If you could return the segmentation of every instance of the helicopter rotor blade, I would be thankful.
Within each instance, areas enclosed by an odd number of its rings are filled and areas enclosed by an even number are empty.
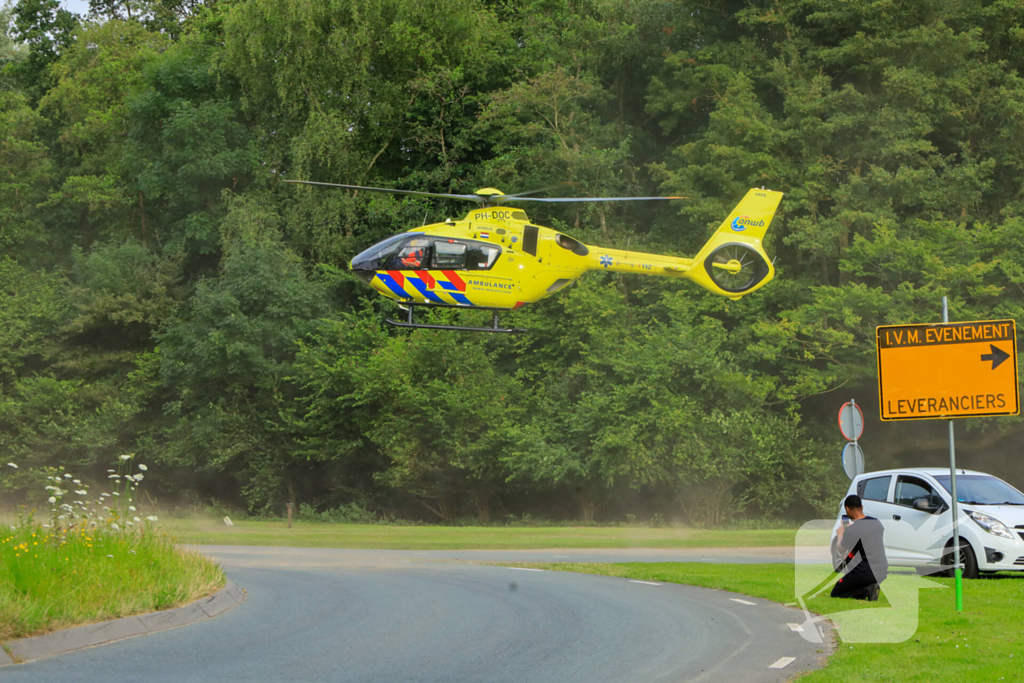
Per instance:
[[[503,196],[506,198],[515,198],[538,194],[558,189],[562,190],[580,185],[580,182],[568,181],[563,181],[532,190],[505,195]]]
[[[488,202],[491,198],[470,194],[447,194],[373,187],[311,181],[295,180],[282,180],[282,182],[296,184],[333,187],[387,193],[401,195],[465,200],[480,203]]]
[[[538,198],[515,195],[515,196],[494,197],[494,202],[499,203],[507,201],[526,201],[552,203],[594,202],[638,201],[663,200],[688,199],[688,197],[675,196],[663,197],[598,197],[576,198]]]

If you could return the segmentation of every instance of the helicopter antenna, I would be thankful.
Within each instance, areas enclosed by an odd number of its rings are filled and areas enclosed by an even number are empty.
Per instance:
[[[422,225],[425,226],[427,218],[429,211],[428,209],[425,213]]]

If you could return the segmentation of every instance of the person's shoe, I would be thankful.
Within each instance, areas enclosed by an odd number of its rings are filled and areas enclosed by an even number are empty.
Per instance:
[[[880,585],[877,583],[873,583],[868,589],[868,601],[878,601],[880,592]]]

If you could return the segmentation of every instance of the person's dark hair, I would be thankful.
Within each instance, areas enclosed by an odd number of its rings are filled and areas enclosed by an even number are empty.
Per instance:
[[[846,497],[844,502],[844,506],[849,509],[854,510],[863,508],[861,498],[857,495],[850,495]]]

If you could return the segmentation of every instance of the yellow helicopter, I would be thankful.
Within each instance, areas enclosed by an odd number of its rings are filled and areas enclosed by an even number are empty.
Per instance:
[[[588,246],[556,230],[531,223],[524,210],[505,204],[523,202],[592,202],[670,200],[684,197],[543,198],[504,194],[495,188],[483,188],[472,194],[445,194],[294,180],[284,182],[427,197],[467,200],[481,205],[459,220],[450,219],[391,236],[353,257],[349,268],[382,295],[402,304],[408,314],[405,321],[386,320],[397,327],[492,332],[526,332],[519,328],[505,328],[498,325],[498,313],[517,309],[556,293],[588,271],[597,270],[687,278],[713,292],[735,300],[767,284],[776,272],[763,247],[763,239],[782,197],[782,192],[752,188],[693,259]],[[471,327],[415,323],[412,310],[416,305],[484,309],[495,312],[491,327]]]

